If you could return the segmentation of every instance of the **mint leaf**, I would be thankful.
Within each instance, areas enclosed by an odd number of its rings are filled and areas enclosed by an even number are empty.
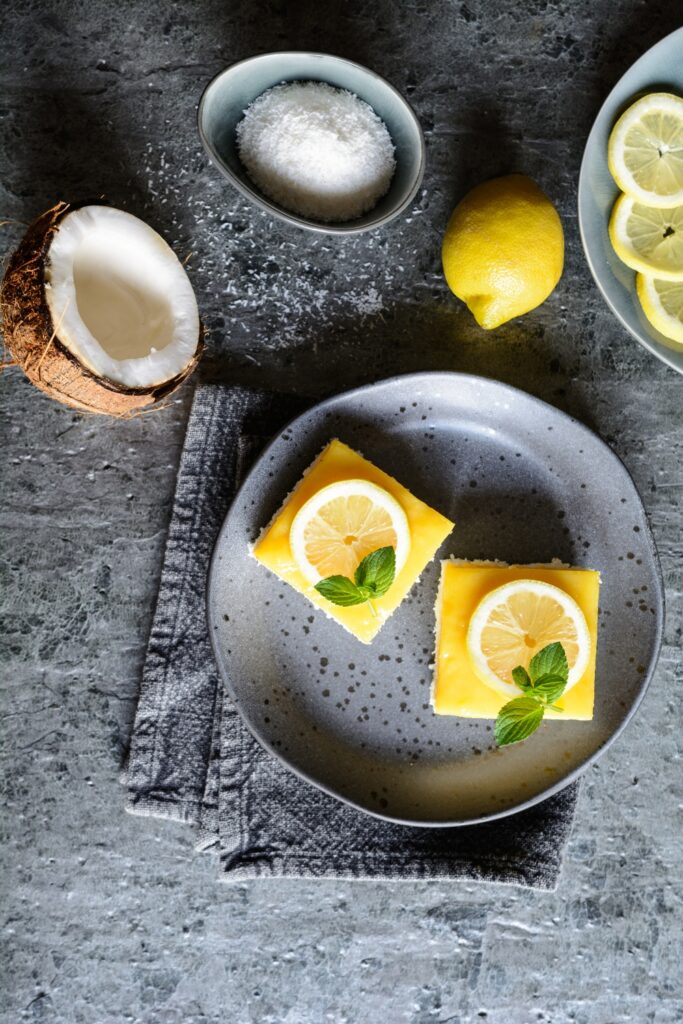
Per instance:
[[[339,606],[347,607],[364,603],[368,598],[368,594],[363,592],[355,585],[353,581],[342,575],[335,575],[326,578],[315,584],[315,590],[332,603]]]
[[[355,584],[360,588],[365,588],[371,592],[369,596],[380,597],[387,592],[394,580],[396,572],[395,552],[393,547],[387,546],[376,550],[365,557],[358,566],[355,573]]]
[[[556,642],[546,646],[533,657],[529,665],[529,673],[534,684],[544,676],[551,675],[563,678],[566,684],[568,677],[568,662],[562,643]]]
[[[369,601],[372,609],[372,600],[385,594],[394,581],[396,568],[394,548],[389,546],[374,550],[362,560],[355,571],[355,581],[343,575],[334,575],[321,580],[315,586],[316,591],[332,603],[344,607],[362,604]]]
[[[556,642],[546,646],[531,659],[528,672],[523,666],[516,666],[511,672],[513,682],[525,695],[514,699],[502,707],[496,720],[495,731],[496,741],[500,747],[524,740],[538,728],[548,706],[559,711],[554,702],[563,694],[568,681],[568,663],[562,643]]]
[[[567,683],[566,677],[550,674],[541,677],[538,681],[534,683],[531,692],[535,695],[542,697],[545,702],[551,704],[559,698],[565,690]]]
[[[544,716],[544,707],[532,696],[523,696],[512,700],[503,706],[498,714],[495,726],[495,738],[499,746],[509,745],[522,741],[532,734],[539,726]]]
[[[512,670],[512,678],[514,682],[521,690],[526,691],[532,687],[532,683],[528,673],[522,666],[518,666]]]

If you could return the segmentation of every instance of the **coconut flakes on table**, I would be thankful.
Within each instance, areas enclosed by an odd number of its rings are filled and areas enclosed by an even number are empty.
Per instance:
[[[352,93],[321,82],[305,82],[279,85],[266,91],[248,107],[236,130],[239,155],[251,178],[264,194],[291,212],[323,222],[342,222],[355,219],[371,209],[388,190],[396,167],[393,142],[386,126],[369,105]]]

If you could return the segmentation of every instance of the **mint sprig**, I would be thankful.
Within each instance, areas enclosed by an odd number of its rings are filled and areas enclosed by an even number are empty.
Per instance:
[[[500,709],[495,724],[495,736],[498,746],[504,746],[519,742],[529,737],[540,726],[546,708],[561,711],[555,704],[567,686],[569,669],[565,651],[561,643],[555,642],[546,646],[531,659],[528,671],[521,665],[512,669],[512,677],[516,686],[523,692],[523,696],[511,700]]]
[[[396,573],[395,551],[392,546],[376,549],[361,560],[355,572],[353,580],[343,575],[332,575],[315,584],[315,589],[325,598],[335,605],[347,607],[364,603],[383,596],[393,583]]]

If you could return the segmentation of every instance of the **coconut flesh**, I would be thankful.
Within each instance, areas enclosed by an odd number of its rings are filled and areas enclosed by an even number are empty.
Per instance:
[[[68,405],[118,415],[152,403],[175,388],[195,367],[201,347],[199,316],[194,292],[183,266],[166,242],[148,225],[128,213],[97,203],[74,208],[60,204],[33,224],[12,261],[3,282],[3,316],[6,345],[34,383]]]

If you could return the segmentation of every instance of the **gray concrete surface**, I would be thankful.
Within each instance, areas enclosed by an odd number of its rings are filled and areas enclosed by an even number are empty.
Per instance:
[[[553,895],[471,885],[282,882],[218,886],[210,858],[195,856],[182,828],[127,818],[117,776],[130,725],[191,386],[163,412],[121,423],[79,416],[34,392],[15,368],[2,372],[3,820],[3,1024],[37,1021],[59,1024],[366,1024],[672,1024],[683,1021],[681,779],[682,380],[634,344],[604,306],[582,257],[574,208],[582,145],[604,94],[638,54],[680,23],[680,8],[663,0],[504,0],[234,3],[182,0],[157,4],[7,0],[2,9],[1,248],[10,252],[28,220],[56,200],[100,194],[149,220],[185,255],[211,337],[207,370],[232,379],[317,394],[416,367],[478,371],[518,385],[576,415],[601,433],[625,460],[644,496],[660,550],[668,592],[668,624],[659,670],[635,723],[586,778],[560,887]],[[227,63],[254,52],[289,47],[328,49],[372,65],[409,95],[426,130],[429,162],[423,190],[410,215],[378,234],[345,240],[316,239],[274,223],[245,204],[206,163],[195,130],[195,105],[204,83]],[[533,175],[559,204],[567,236],[567,272],[544,307],[491,335],[483,334],[446,290],[439,269],[439,240],[454,199],[477,180],[515,168]]]

